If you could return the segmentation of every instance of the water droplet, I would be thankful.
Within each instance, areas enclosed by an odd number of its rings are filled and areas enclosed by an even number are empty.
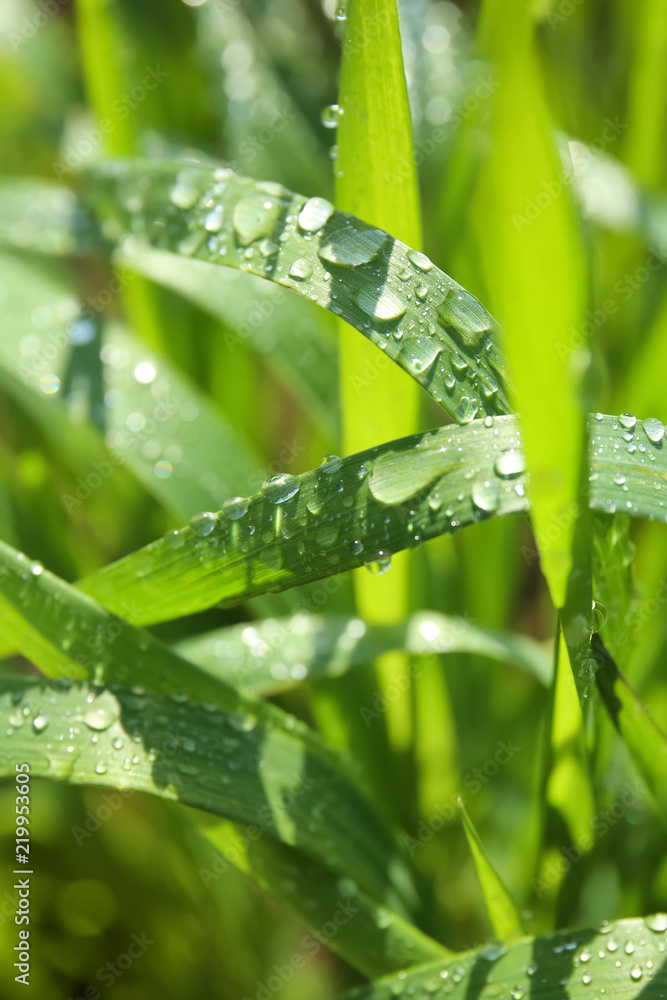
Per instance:
[[[499,509],[500,503],[500,494],[498,486],[493,480],[483,479],[479,479],[473,484],[471,495],[474,506],[480,511],[487,513],[492,513]]]
[[[324,473],[329,474],[337,473],[341,469],[343,462],[341,458],[335,455],[330,454],[323,457],[320,462],[320,468]]]
[[[300,481],[297,477],[287,474],[279,474],[270,477],[262,484],[262,492],[268,501],[275,504],[283,503],[297,494],[300,488]]]
[[[50,395],[55,394],[60,389],[60,378],[55,374],[52,373],[44,375],[40,378],[40,388],[43,393]]]
[[[502,453],[497,458],[494,464],[494,470],[497,475],[502,478],[511,478],[522,474],[526,469],[526,458],[522,451],[513,449]]]
[[[610,938],[607,943],[607,947],[608,951],[613,953],[617,950],[619,946],[617,942],[614,938]]]
[[[37,561],[32,561],[29,566],[30,573],[34,576],[39,576],[43,573],[44,569],[43,565]]]
[[[246,733],[250,732],[256,728],[258,720],[253,716],[238,712],[231,712],[228,717],[229,724],[237,731]]]
[[[156,378],[156,370],[153,364],[147,361],[143,361],[136,365],[134,371],[134,377],[136,381],[142,384],[149,384]]]
[[[364,548],[363,543],[359,540],[354,540],[352,544],[352,550],[355,555],[359,555],[363,552]]]
[[[492,330],[493,322],[490,315],[476,299],[462,288],[450,289],[447,295],[437,308],[438,319],[444,329],[456,336],[470,349],[475,349],[483,337]]]
[[[174,530],[169,532],[165,536],[165,543],[169,548],[174,549],[181,548],[185,542],[185,538],[181,530]]]
[[[459,423],[466,424],[473,420],[478,411],[479,405],[477,400],[472,397],[462,396],[456,408],[455,415]]]
[[[592,603],[592,617],[593,631],[598,632],[605,624],[607,620],[607,611],[603,604],[594,600]]]
[[[109,728],[118,716],[117,713],[113,712],[106,707],[101,706],[96,708],[91,708],[84,714],[83,719],[84,723],[91,729],[98,731],[103,731]]]
[[[319,231],[326,223],[335,211],[334,207],[330,202],[322,198],[316,197],[308,200],[304,205],[298,217],[298,223],[300,228],[304,231],[314,233]]]
[[[387,240],[387,234],[380,229],[367,229],[363,230],[352,226],[348,226],[331,234],[321,246],[318,251],[320,258],[331,264],[341,267],[356,267],[370,262],[382,252]]]
[[[304,280],[312,276],[313,268],[310,262],[303,258],[299,258],[293,262],[288,272],[290,277],[299,280]]]
[[[630,976],[633,981],[637,982],[642,978],[643,972],[641,968],[637,965],[634,965],[630,971]]]
[[[650,916],[645,919],[646,926],[655,933],[664,933],[667,929],[667,913],[657,913]]]
[[[629,429],[633,428],[636,424],[636,417],[632,413],[626,412],[620,415],[619,420],[620,423],[624,428]]]
[[[99,761],[95,766],[95,773],[99,775],[104,775],[107,771],[107,765],[103,762]]]
[[[124,740],[120,737],[115,737],[112,742],[112,747],[117,750],[121,750],[124,745]]]
[[[207,537],[214,529],[217,522],[217,514],[212,512],[201,512],[194,515],[190,520],[190,524],[194,533],[200,537]]]
[[[36,732],[41,732],[48,726],[50,719],[48,715],[40,711],[35,717],[33,721],[33,727]]]
[[[589,949],[584,949],[580,954],[579,959],[580,957],[581,962],[587,963],[592,957],[592,953]]]
[[[242,246],[247,246],[259,239],[269,237],[277,227],[282,210],[282,204],[278,199],[255,193],[240,200],[235,207],[233,217],[233,223],[238,242]]]
[[[626,484],[627,480],[625,476],[618,471],[613,477],[613,482],[617,485],[621,485],[621,486]]]
[[[511,991],[511,997],[515,1000],[521,1000],[525,995],[525,991],[521,985],[514,987]]]
[[[387,322],[399,319],[406,311],[406,304],[389,289],[385,285],[379,293],[375,293],[369,286],[365,285],[355,294],[355,301],[366,314],[376,319]]]
[[[381,550],[377,553],[377,559],[366,564],[367,570],[372,574],[378,576],[384,575],[391,567],[391,555]]]
[[[344,109],[335,103],[324,108],[321,114],[321,121],[325,128],[331,129],[335,129],[344,113]]]
[[[411,249],[407,250],[407,258],[417,269],[423,272],[427,272],[432,269],[433,265],[430,259],[424,254],[418,251]]]
[[[592,981],[592,977],[590,973],[586,972],[582,977],[582,982],[587,985],[588,984]]]
[[[213,233],[219,232],[223,228],[224,207],[221,205],[217,205],[209,211],[204,220],[204,226],[207,231]]]
[[[633,954],[635,950],[635,946],[632,941],[628,941],[625,945],[624,950],[627,955]]]
[[[170,191],[170,198],[173,204],[180,208],[185,210],[191,208],[195,203],[199,196],[199,188],[197,182],[200,175],[198,170],[187,170],[180,171],[175,184]]]
[[[650,441],[657,444],[664,438],[665,428],[662,422],[656,418],[648,418],[642,421],[643,428]]]
[[[248,509],[248,499],[241,497],[233,497],[224,502],[222,506],[222,511],[227,518],[231,520],[238,520],[246,514]]]

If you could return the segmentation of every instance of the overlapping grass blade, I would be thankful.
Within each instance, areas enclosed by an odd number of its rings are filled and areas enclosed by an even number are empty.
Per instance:
[[[517,418],[508,416],[478,421],[467,427],[450,427],[390,443],[345,459],[328,459],[317,469],[297,477],[281,476],[253,497],[230,499],[219,514],[207,513],[193,523],[108,566],[79,584],[81,589],[115,611],[122,602],[136,602],[136,624],[157,622],[209,607],[218,602],[237,603],[247,597],[280,590],[350,570],[364,564],[387,560],[390,554],[484,518],[528,510],[525,469]],[[664,487],[667,482],[667,458],[652,422],[637,424],[636,443],[615,417],[598,415],[592,419],[590,504],[593,509],[613,513],[620,506],[631,515],[665,521],[667,512]]]
[[[86,676],[92,682],[31,686],[18,697],[22,708],[31,705],[37,714],[29,726],[11,724],[12,694],[3,701],[10,729],[3,765],[13,771],[13,762],[28,759],[34,772],[107,785],[136,781],[134,787],[148,789],[206,808],[238,821],[255,825],[288,844],[299,847],[354,881],[379,902],[406,913],[415,900],[409,872],[386,828],[365,799],[349,763],[325,748],[312,730],[274,706],[245,696],[184,660],[148,634],[139,631],[0,542],[0,612],[3,634],[46,673],[75,678]],[[193,739],[191,765],[184,756],[179,779],[170,767],[167,746],[169,731]],[[93,723],[71,728],[66,712],[84,715],[97,687],[106,689],[89,718]],[[125,735],[102,723],[110,716],[128,719]],[[114,737],[135,744],[123,753],[109,742]],[[34,721],[40,711],[52,719],[50,731]],[[301,790],[281,799],[281,792],[294,786]],[[199,784],[186,768],[194,765]],[[176,781],[175,793],[165,786]],[[129,749],[130,765],[123,767]]]
[[[562,931],[542,937],[529,937],[511,946],[494,944],[457,955],[453,961],[416,968],[344,994],[344,1000],[490,1000],[508,997],[531,997],[555,1000],[560,997],[582,1000],[598,996],[608,996],[618,1000],[659,1000],[667,987],[667,964],[664,957],[667,914],[657,914],[641,919],[631,919],[606,924],[600,929]]]
[[[155,248],[247,271],[281,284],[309,298],[346,320],[421,384],[458,421],[465,424],[478,415],[509,412],[508,385],[494,321],[480,303],[421,254],[384,232],[339,211],[324,199],[305,199],[272,182],[255,182],[216,166],[114,161],[92,168],[81,180],[84,201],[104,220],[105,235],[118,242],[127,234],[143,239]],[[378,377],[387,363],[378,356],[375,373],[359,373],[358,378]]]
[[[366,663],[391,650],[403,650],[414,655],[426,655],[465,652],[516,665],[545,685],[550,684],[552,668],[551,655],[536,642],[520,635],[482,628],[465,619],[424,611],[397,625],[370,625],[358,618],[328,617],[299,615],[289,618],[247,623],[220,629],[181,641],[176,648],[183,657],[246,692],[264,696],[290,689],[302,681],[323,677],[340,677],[354,667]]]
[[[595,658],[596,668],[595,678],[605,706],[614,725],[624,742],[663,815],[667,815],[667,737],[656,724],[647,708],[639,699],[620,672],[598,633],[592,637],[592,651]]]

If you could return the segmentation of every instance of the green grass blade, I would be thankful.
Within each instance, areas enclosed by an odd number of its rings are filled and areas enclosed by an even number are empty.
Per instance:
[[[499,941],[510,942],[522,937],[524,932],[514,904],[504,883],[496,871],[485,850],[479,835],[468,814],[462,799],[458,798],[458,804],[461,811],[463,826],[484,896],[487,911],[496,937]]]
[[[592,929],[561,931],[541,937],[529,937],[511,946],[494,944],[457,955],[453,961],[420,967],[347,992],[343,1000],[463,1000],[497,1000],[522,997],[551,1000],[567,997],[571,1000],[586,1000],[600,996],[623,1000],[659,1000],[667,985],[667,966],[664,956],[667,915],[657,914],[640,919],[628,919],[606,924],[599,930]],[[633,945],[629,952],[622,947],[627,943]]]
[[[592,649],[596,664],[596,680],[602,699],[612,721],[654,797],[662,814],[667,816],[667,737],[656,724],[647,708],[639,699],[620,672],[597,632],[592,638]]]
[[[646,0],[638,10],[638,20],[634,56],[634,70],[631,76],[628,112],[629,127],[625,155],[626,161],[634,176],[644,185],[658,189],[664,179],[664,145],[667,135],[665,128],[663,109],[667,98],[667,9],[661,0]]]
[[[105,222],[105,235],[118,240],[131,233],[159,249],[258,274],[309,298],[355,327],[425,388],[458,422],[467,423],[477,415],[509,412],[508,387],[494,322],[482,305],[422,255],[387,234],[344,213],[335,212],[329,202],[303,198],[273,183],[251,181],[223,168],[146,162],[138,163],[115,162],[94,167],[81,179],[88,202]],[[357,373],[362,382],[379,376],[389,364],[376,354],[375,372]]]
[[[516,386],[514,404],[522,416],[525,448],[531,475],[532,518],[540,544],[542,567],[557,608],[564,605],[567,578],[571,564],[572,525],[553,531],[568,516],[570,506],[576,501],[583,443],[584,422],[578,399],[578,376],[570,364],[569,353],[559,350],[567,331],[581,322],[584,309],[584,261],[573,199],[561,181],[562,170],[536,57],[531,8],[524,0],[487,0],[482,13],[481,48],[490,57],[498,83],[494,98],[490,153],[485,161],[478,198],[480,244],[491,303],[503,327],[509,369]]]
[[[110,565],[80,583],[81,589],[115,611],[123,600],[137,602],[136,624],[157,622],[207,608],[218,602],[237,603],[247,597],[284,589],[346,571],[487,517],[528,510],[520,434],[516,418],[508,416],[478,421],[467,427],[450,427],[390,443],[346,459],[330,460],[316,470],[270,484],[255,497],[231,500],[218,517],[212,514]],[[643,448],[631,448],[616,417],[598,415],[592,420],[590,505],[595,510],[612,513],[621,505],[630,515],[665,521],[666,507],[662,495],[667,478],[667,453],[637,424],[637,437]],[[304,552],[317,552],[317,560],[305,561]]]
[[[329,946],[357,969],[370,978],[449,954],[448,950],[394,913],[378,906],[349,879],[340,879],[327,868],[298,851],[269,838],[248,837],[245,828],[236,828],[230,823],[219,823],[214,826],[203,826],[203,832],[224,856],[250,875],[264,889],[291,909],[306,926],[320,927],[338,914],[339,930],[328,942]]]
[[[200,670],[149,635],[132,627],[9,547],[0,542],[0,619],[3,633],[45,673],[70,678],[86,677],[108,689],[107,699],[118,702],[114,715],[136,712],[139,725],[145,713],[152,713],[150,734],[145,734],[143,767],[136,772],[145,785],[152,773],[150,747],[160,746],[159,734],[182,728],[178,720],[192,713],[182,727],[207,731],[198,746],[198,775],[209,774],[197,792],[202,797],[210,791],[218,804],[230,795],[250,798],[244,812],[213,809],[218,814],[244,823],[254,823],[284,842],[299,847],[355,881],[381,903],[405,912],[407,900],[414,900],[409,872],[392,838],[362,794],[349,762],[325,748],[313,731],[274,706],[243,695],[230,686]],[[86,703],[89,685],[64,686],[58,684],[25,694],[25,701],[39,703],[54,720],[51,736],[41,742],[51,748],[53,774],[68,764],[67,742],[55,739],[56,726],[70,727],[63,713],[67,707]],[[92,767],[90,755],[109,754],[108,769],[100,777],[101,784],[122,782],[125,754],[111,753],[106,734],[102,745],[90,744],[91,725],[71,734],[76,749],[80,749],[85,770],[79,773],[84,784]],[[308,776],[310,780],[296,804],[276,800],[281,786],[295,775]],[[12,759],[21,760],[23,737],[40,735],[39,725],[17,728]],[[238,733],[233,745],[216,744],[213,733],[218,722]],[[248,787],[236,782],[228,760],[236,761],[238,752]],[[272,808],[257,816],[262,788]],[[31,742],[46,773],[49,759]],[[205,807],[204,798],[195,801],[185,793],[184,801]],[[265,756],[266,770],[257,767],[257,753]],[[346,858],[351,844],[358,841],[348,865]],[[187,785],[187,772],[182,772],[179,789]],[[4,705],[10,713],[12,699],[8,695]],[[227,782],[221,779],[227,769],[232,772]],[[212,764],[207,763],[206,754],[213,753]]]
[[[338,678],[356,666],[367,663],[392,650],[405,651],[413,655],[428,655],[461,652],[478,655],[517,666],[545,685],[550,684],[552,671],[551,655],[535,641],[522,636],[478,627],[465,619],[424,611],[397,625],[370,625],[358,618],[342,618],[298,615],[290,618],[244,623],[183,640],[176,647],[180,655],[242,690],[260,696],[266,696],[290,689],[302,681],[325,677]]]
[[[467,428],[450,427],[381,446],[345,459],[330,459],[317,469],[297,477],[282,477],[266,484],[262,492],[250,498],[230,500],[218,516],[212,513],[109,566],[80,584],[81,588],[112,609],[131,598],[137,606],[137,623],[155,622],[202,609],[220,601],[234,603],[251,596],[281,590],[368,564],[386,564],[388,555],[491,514],[520,512],[527,509],[517,426],[513,417],[500,417],[491,422],[479,421]]]

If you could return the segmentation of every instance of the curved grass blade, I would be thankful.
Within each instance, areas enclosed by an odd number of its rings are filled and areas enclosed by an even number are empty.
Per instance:
[[[213,166],[118,161],[95,166],[81,178],[84,200],[102,219],[107,238],[119,241],[127,234],[142,238],[155,248],[248,271],[291,288],[348,321],[416,380],[460,423],[470,422],[476,415],[509,413],[508,383],[498,344],[498,327],[480,303],[424,256],[384,232],[340,211],[321,198],[307,200],[272,182],[256,182],[236,175],[230,170]]]
[[[469,816],[462,799],[458,797],[458,805],[461,810],[463,826],[483,892],[487,910],[496,938],[500,941],[511,941],[519,939],[524,934],[520,919],[506,887],[488,857],[478,833]]]
[[[232,604],[251,596],[281,590],[343,572],[365,564],[386,561],[390,554],[488,517],[527,511],[525,464],[517,418],[508,416],[476,421],[465,427],[447,427],[383,445],[343,460],[328,458],[319,468],[297,477],[284,476],[266,483],[260,495],[228,500],[219,514],[208,513],[194,519],[193,523],[110,565],[79,583],[79,588],[115,611],[124,600],[137,603],[137,625],[162,621],[224,602]],[[667,521],[667,455],[655,421],[638,422],[634,438],[616,417],[599,414],[593,418],[590,435],[591,482],[589,503],[593,509],[612,513],[619,507],[632,516]]]
[[[137,605],[136,623],[156,622],[211,606],[217,602],[235,603],[246,598],[341,573],[366,563],[386,563],[392,553],[495,513],[514,513],[528,509],[519,434],[515,418],[501,417],[462,428],[450,427],[383,445],[344,460],[329,458],[317,469],[297,477],[283,476],[267,481],[260,495],[227,501],[220,514],[202,514],[188,526],[107,567],[78,584],[112,611],[129,598]]]
[[[227,859],[253,878],[260,886],[287,906],[308,926],[319,928],[338,917],[338,932],[327,940],[327,945],[370,978],[450,954],[447,949],[389,910],[379,907],[349,879],[341,879],[322,865],[292,848],[267,837],[259,839],[248,836],[246,830],[225,822],[220,822],[213,826],[203,826],[202,831]]]
[[[337,381],[338,363],[332,318],[309,302],[255,276],[249,276],[230,268],[221,270],[203,261],[190,260],[154,250],[139,241],[127,239],[115,255],[119,264],[179,293],[222,321],[226,328],[222,336],[225,348],[232,353],[245,343],[251,346],[262,360],[317,420],[320,426],[332,437],[338,434],[339,403]]]
[[[598,633],[594,633],[591,644],[596,667],[595,677],[603,702],[612,722],[625,744],[654,797],[662,814],[667,816],[667,737],[656,724],[646,706],[642,704],[621,673]]]
[[[144,741],[145,760],[139,787],[144,787],[152,774],[150,749],[184,718],[184,727],[207,732],[199,744],[198,773],[212,777],[218,814],[244,823],[253,823],[284,842],[299,847],[354,881],[382,904],[405,913],[415,901],[410,872],[389,833],[363,795],[359,779],[348,760],[326,748],[311,729],[277,707],[245,696],[220,680],[199,670],[148,634],[135,629],[16,551],[0,542],[0,618],[3,634],[43,671],[65,678],[89,677],[93,685],[65,686],[61,696],[57,685],[24,694],[27,702],[39,704],[54,721],[50,738],[41,742],[52,745],[54,775],[67,766],[69,744],[80,750],[86,771],[80,775],[83,783],[90,770],[90,754],[111,753],[108,744],[90,743],[90,731],[107,731],[100,723],[69,734],[72,739],[55,740],[56,725],[64,726],[67,734],[69,724],[62,712],[88,700],[95,686],[106,687],[105,699],[117,703],[111,714],[137,713],[137,726],[144,720],[150,731]],[[99,783],[122,781],[124,755],[112,754]],[[281,786],[289,787],[295,775],[306,782],[298,795],[280,799]],[[238,778],[249,782],[247,789],[233,787],[237,750],[243,766]],[[216,746],[215,726],[231,730],[227,734],[234,744]],[[205,779],[196,802],[184,788],[187,779],[181,778],[186,802],[204,807]],[[220,804],[237,795],[241,798],[232,812],[222,812]],[[241,802],[246,793],[254,811],[248,814]],[[16,732],[42,734],[38,724]],[[10,748],[21,744],[22,736],[8,744]],[[350,844],[356,844],[348,864]],[[168,766],[163,754],[159,765]],[[40,753],[40,766],[47,766]]]
[[[604,924],[600,930],[571,930],[522,940],[511,946],[493,944],[457,955],[454,960],[413,969],[345,993],[339,1000],[454,1000],[499,1000],[506,997],[554,1000],[567,997],[571,1000],[586,1000],[600,996],[612,997],[616,1000],[659,1000],[667,988],[667,963],[664,956],[667,914],[657,914],[641,919],[632,919]],[[631,949],[618,947],[627,943],[635,946]]]
[[[288,618],[246,623],[216,630],[181,642],[175,647],[179,654],[208,672],[249,693],[264,697],[290,689],[302,681],[323,677],[339,677],[354,667],[368,663],[388,651],[403,650],[414,655],[426,655],[465,652],[516,665],[547,686],[551,683],[552,657],[538,643],[523,636],[477,627],[465,619],[424,611],[397,625],[369,625],[358,618],[339,618],[299,615]]]

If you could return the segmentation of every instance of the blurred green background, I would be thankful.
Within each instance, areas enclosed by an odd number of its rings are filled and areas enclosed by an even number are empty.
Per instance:
[[[205,288],[179,289],[177,276],[157,282],[126,271],[118,292],[108,259],[97,252],[84,261],[54,232],[42,233],[36,201],[32,228],[10,233],[13,250],[0,249],[1,339],[29,355],[34,331],[65,330],[59,382],[24,379],[6,358],[0,368],[0,537],[73,581],[227,498],[206,466],[206,440],[192,464],[184,456],[192,440],[174,439],[167,467],[158,468],[149,448],[78,504],[68,503],[93,461],[104,462],[110,388],[99,381],[100,326],[123,322],[132,332],[132,351],[165,354],[186,383],[246,439],[256,475],[238,474],[238,494],[255,491],[267,470],[299,473],[340,448],[335,326],[331,316],[244,275],[224,276],[224,306],[211,305]],[[213,158],[255,178],[277,181],[302,194],[332,197],[337,139],[327,107],[336,103],[342,13],[331,1],[129,0],[107,5],[108,29],[100,38],[92,27],[93,0],[3,0],[0,10],[0,170],[3,175],[74,183],[76,169],[107,154]],[[278,965],[301,951],[305,929],[233,868],[209,880],[217,857],[186,811],[148,798],[36,783],[33,788],[33,989],[40,1000],[82,997],[91,983],[118,998],[255,997]],[[537,48],[553,128],[575,196],[585,264],[586,321],[565,333],[563,350],[583,379],[585,408],[666,418],[667,303],[663,262],[667,253],[667,5],[661,0],[534,0]],[[462,791],[487,848],[520,903],[530,930],[581,924],[667,908],[667,866],[663,830],[640,795],[566,876],[558,895],[531,891],[530,837],[535,824],[545,693],[523,673],[476,658],[454,655],[422,665],[436,680],[437,710],[412,755],[397,818],[418,844],[413,861],[434,884],[434,928],[457,950],[484,941],[490,935],[474,870],[458,820],[432,821]],[[493,74],[480,58],[477,5],[407,0],[399,6],[422,197],[424,248],[434,261],[486,303],[506,264],[481,252],[495,222],[483,185],[495,88]],[[525,519],[481,523],[456,537],[431,541],[412,560],[411,605],[465,615],[482,625],[514,629],[549,642],[555,619]],[[633,561],[636,601],[625,626],[631,641],[615,650],[620,665],[667,729],[666,645],[667,535],[660,524],[633,524],[625,562]],[[2,997],[23,995],[13,980],[13,881],[8,853],[13,841],[13,786],[0,789],[3,860],[0,870],[0,974]],[[638,778],[606,719],[599,719],[594,758],[601,776],[597,812],[609,809]],[[323,948],[277,991],[283,1000],[329,996],[358,978],[345,964]],[[155,633],[171,641],[211,627],[295,610],[302,595],[292,592],[158,627]],[[107,988],[96,973],[126,951],[134,933],[156,942]],[[92,330],[72,336],[76,297],[100,305]],[[494,758],[501,740],[522,748],[496,773],[473,774]],[[312,722],[310,691],[302,689],[281,701]],[[353,610],[349,580],[328,601],[327,612]],[[421,427],[444,423],[443,412],[423,393]],[[564,824],[552,816],[549,840],[554,848],[572,843]],[[33,249],[50,239],[55,258],[37,257]],[[11,199],[0,189],[0,218],[11,215]],[[103,134],[97,127],[107,107],[113,126]]]

